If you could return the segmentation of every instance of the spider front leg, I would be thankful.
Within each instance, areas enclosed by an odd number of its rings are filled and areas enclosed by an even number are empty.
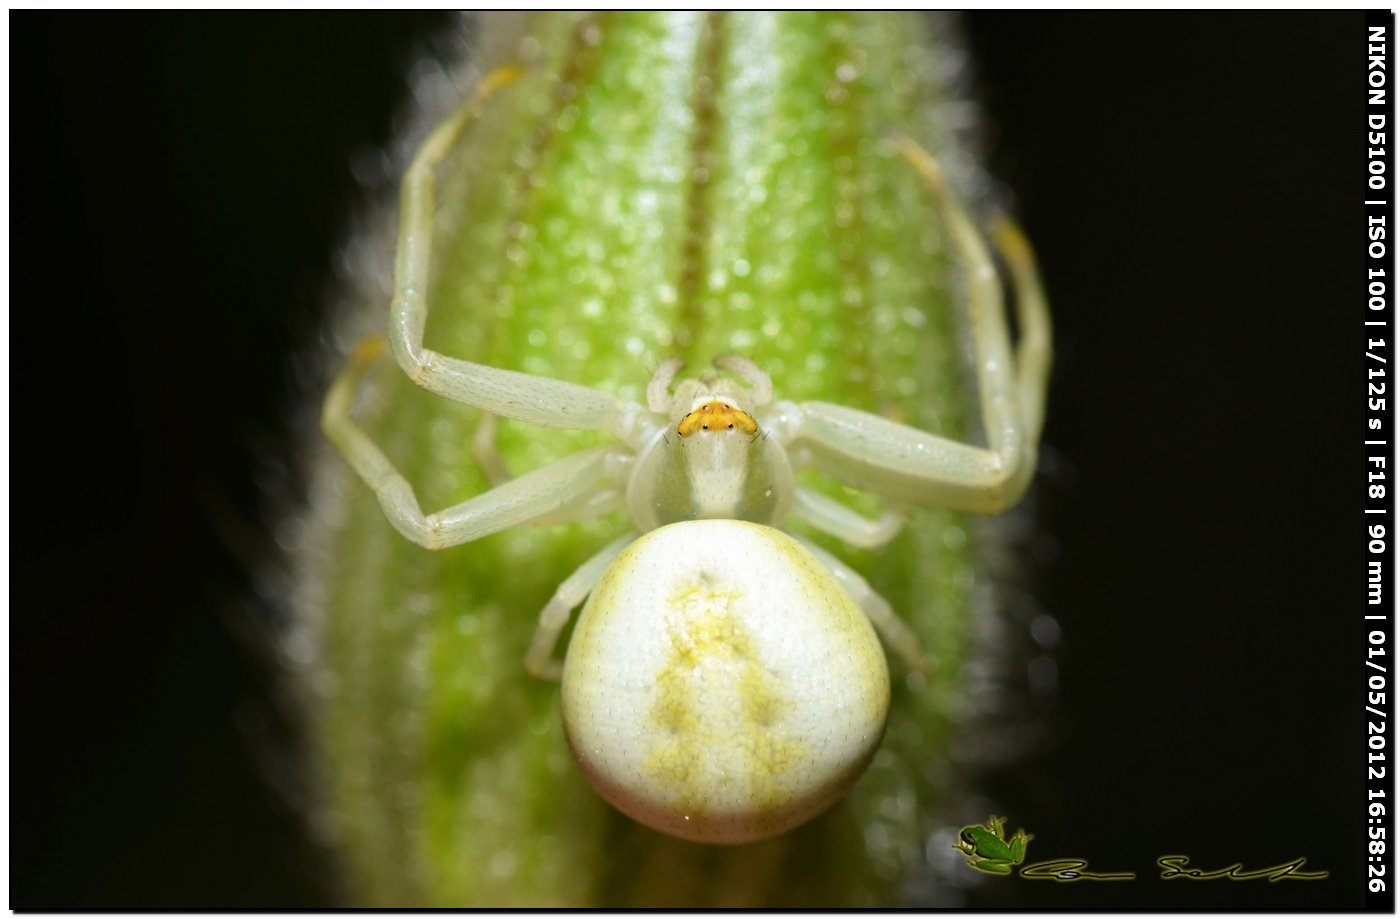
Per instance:
[[[982,417],[989,444],[985,449],[957,442],[865,412],[823,402],[787,403],[779,407],[785,440],[801,444],[813,465],[846,481],[893,498],[962,511],[997,513],[1013,505],[1029,486],[1042,424],[1051,352],[1050,320],[1044,294],[1029,244],[1011,222],[1003,218],[995,227],[997,246],[1007,264],[1015,290],[1020,339],[1013,360],[1001,289],[993,262],[974,224],[945,185],[937,164],[921,147],[906,139],[898,139],[897,148],[919,172],[942,205],[954,248],[965,262],[969,276],[968,299]]]
[[[424,331],[429,310],[426,294],[430,281],[430,257],[432,248],[436,170],[469,125],[477,119],[490,96],[519,77],[518,68],[500,68],[482,80],[472,98],[433,130],[415,157],[403,179],[394,292],[388,334],[398,364],[415,383],[436,394],[500,416],[545,426],[606,431],[625,439],[632,435],[631,426],[641,411],[639,406],[621,403],[607,393],[580,385],[497,368],[445,356],[424,347]]]
[[[617,489],[627,460],[615,450],[597,448],[581,451],[502,484],[464,502],[425,516],[409,483],[351,416],[353,398],[360,376],[383,348],[383,340],[375,338],[362,343],[330,390],[323,409],[322,426],[328,438],[337,445],[358,474],[374,492],[388,520],[403,536],[428,549],[439,549],[465,543],[514,526],[542,521],[561,522],[594,516],[611,508],[604,501],[601,510],[595,496]]]

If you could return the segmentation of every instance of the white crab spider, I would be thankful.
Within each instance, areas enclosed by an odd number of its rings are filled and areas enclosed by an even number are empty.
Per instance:
[[[927,154],[910,140],[893,141],[938,198],[956,252],[967,265],[970,322],[987,448],[956,442],[862,411],[823,402],[772,402],[773,382],[754,362],[731,354],[714,359],[716,367],[733,375],[674,381],[683,364],[674,358],[656,370],[643,407],[589,387],[458,360],[424,348],[435,169],[491,92],[514,77],[502,71],[486,79],[476,97],[432,131],[405,176],[389,340],[398,363],[414,382],[434,393],[494,415],[545,426],[605,431],[618,442],[582,451],[511,480],[489,447],[478,446],[494,488],[454,506],[424,515],[410,485],[350,416],[357,380],[377,349],[363,346],[333,386],[323,409],[323,429],[374,493],[390,523],[410,540],[433,550],[459,545],[517,525],[577,522],[627,506],[638,531],[608,545],[562,583],[542,612],[525,664],[537,677],[560,678],[566,735],[585,774],[609,801],[644,823],[678,836],[712,842],[739,843],[781,833],[826,809],[857,779],[881,739],[889,703],[889,676],[873,628],[910,667],[922,666],[919,641],[864,579],[833,556],[773,528],[795,520],[864,548],[884,544],[903,526],[898,509],[871,519],[795,483],[794,469],[812,467],[892,500],[983,513],[997,513],[1019,500],[1033,472],[1050,356],[1048,315],[1029,245],[1003,220],[997,238],[1018,292],[1019,343],[1013,360],[997,273],[981,237]],[[587,599],[562,668],[553,651],[571,612]]]

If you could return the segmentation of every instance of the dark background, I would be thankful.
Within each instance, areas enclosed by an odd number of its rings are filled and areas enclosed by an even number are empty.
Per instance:
[[[1030,567],[1040,602],[1061,624],[1060,687],[1043,744],[986,779],[998,808],[1035,835],[1030,860],[1080,855],[1096,870],[1138,872],[1130,885],[991,879],[972,895],[980,906],[1360,906],[1364,884],[1361,465],[1360,225],[1364,38],[1362,14],[973,14],[967,21],[996,174],[1010,187],[1045,268],[1059,340],[1046,438],[1049,459],[1035,496],[1041,551]],[[10,645],[11,907],[309,907],[336,902],[328,864],[277,787],[295,750],[247,624],[268,620],[252,574],[267,556],[269,507],[296,496],[288,408],[308,386],[302,362],[327,311],[333,250],[364,201],[349,165],[390,138],[413,55],[455,23],[447,16],[69,16],[10,14],[12,574]],[[1184,853],[1199,867],[1263,867],[1302,855],[1328,882],[1158,881],[1153,858]]]

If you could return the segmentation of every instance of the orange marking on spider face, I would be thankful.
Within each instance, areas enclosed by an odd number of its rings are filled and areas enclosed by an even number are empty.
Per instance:
[[[711,401],[703,404],[688,414],[680,421],[677,431],[683,438],[698,431],[727,430],[735,430],[750,434],[755,433],[758,429],[755,419],[749,414],[731,405],[717,401]]]

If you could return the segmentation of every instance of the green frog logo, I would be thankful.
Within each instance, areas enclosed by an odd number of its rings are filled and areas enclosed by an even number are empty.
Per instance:
[[[962,828],[959,833],[959,841],[952,846],[964,855],[969,866],[980,871],[993,874],[1010,875],[1014,867],[1024,861],[1028,842],[1034,837],[1019,828],[1010,840],[1006,839],[1004,827],[1006,817],[991,816],[985,825],[972,825]]]

